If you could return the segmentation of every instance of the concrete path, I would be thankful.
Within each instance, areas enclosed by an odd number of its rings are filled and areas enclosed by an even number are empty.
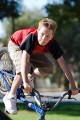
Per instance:
[[[65,97],[66,98],[61,101],[64,102],[69,102],[80,103],[80,93],[71,97],[76,99],[77,100],[71,99],[67,99],[67,96]],[[63,95],[64,92],[46,92],[48,93],[44,92],[40,92],[41,95],[46,95],[55,96],[59,96]],[[29,96],[27,96],[27,100],[32,101],[34,101],[34,99]],[[0,102],[4,102],[2,100],[3,96],[0,92]],[[52,99],[54,100],[50,100],[52,101],[56,101],[56,99]],[[42,98],[42,100],[45,100],[45,98]],[[18,102],[20,102],[19,99]],[[65,90],[65,92],[66,92],[66,91]]]

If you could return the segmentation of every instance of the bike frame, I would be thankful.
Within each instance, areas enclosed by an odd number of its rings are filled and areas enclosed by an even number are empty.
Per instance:
[[[31,94],[31,96],[33,96],[35,100],[35,97],[37,97],[37,95],[40,103],[40,105],[38,105],[28,101],[29,100],[25,99],[25,96],[23,91],[23,87],[22,82],[17,90],[16,95],[17,95],[17,99],[18,99],[22,102],[26,104],[27,106],[35,111],[39,114],[40,114],[40,116],[38,120],[45,120],[45,118],[46,112],[50,110],[51,108],[54,109],[62,100],[67,94],[68,96],[67,100],[68,99],[71,99],[71,94],[72,94],[71,90],[68,91],[63,94],[63,96],[53,97],[55,96],[48,96],[40,95],[38,91],[34,89],[33,90]],[[8,90],[9,92],[11,88],[11,87],[8,82],[4,76],[4,75],[8,76],[13,79],[14,77],[14,75],[10,73],[6,72],[8,71],[0,70],[0,75],[2,78],[4,82],[5,83]],[[53,107],[52,105],[50,109],[50,107],[48,103],[44,102],[44,104],[42,104],[41,97],[44,97],[48,98],[48,97],[52,99],[54,99],[58,98],[57,102],[56,102]],[[80,90],[79,91],[80,93]]]
[[[36,105],[35,105],[31,102],[30,102],[27,100],[25,98],[21,93],[22,87],[21,89],[22,85],[20,85],[20,86],[17,90],[16,95],[17,93],[17,97],[21,102],[26,103],[27,106],[35,111],[40,114],[40,116],[39,120],[45,120],[45,115],[47,111],[45,110],[44,110]],[[0,75],[5,83],[7,88],[8,88],[9,92],[11,88],[11,87],[8,83],[6,79],[4,78],[4,74],[13,78],[14,78],[14,75],[10,73],[8,73],[3,70],[1,70],[0,73]]]

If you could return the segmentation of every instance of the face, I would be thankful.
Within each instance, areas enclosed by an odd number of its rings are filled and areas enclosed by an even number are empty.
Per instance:
[[[50,42],[53,37],[53,31],[43,26],[43,28],[42,26],[39,30],[38,28],[38,43],[42,46],[46,46],[44,45],[48,44],[49,40]]]

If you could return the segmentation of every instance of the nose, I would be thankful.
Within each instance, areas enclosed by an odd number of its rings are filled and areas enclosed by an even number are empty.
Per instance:
[[[42,38],[44,40],[46,38],[45,34]]]

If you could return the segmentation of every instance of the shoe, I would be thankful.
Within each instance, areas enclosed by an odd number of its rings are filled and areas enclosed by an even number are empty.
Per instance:
[[[5,107],[5,111],[10,114],[17,114],[17,109],[16,104],[17,100],[16,96],[11,98],[8,98],[8,93],[4,96],[3,100]]]
[[[33,75],[29,73],[28,76],[28,82],[33,89],[34,87],[34,79],[35,79]]]

